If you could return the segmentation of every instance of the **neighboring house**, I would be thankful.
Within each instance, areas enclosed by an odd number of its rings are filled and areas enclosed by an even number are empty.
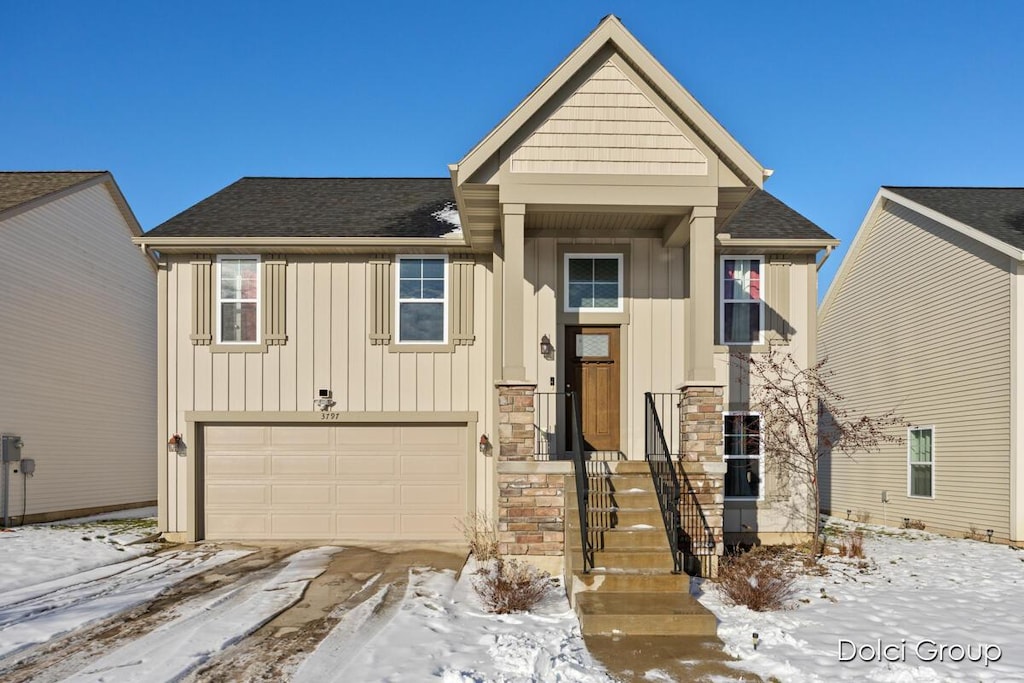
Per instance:
[[[955,535],[992,531],[993,539],[1020,543],[1024,538],[1024,421],[1020,374],[1024,345],[1024,188],[883,187],[878,193],[822,305],[819,315],[820,352],[836,373],[832,384],[856,414],[895,409],[910,425],[903,444],[884,447],[881,452],[850,459],[837,456],[825,461],[821,474],[826,509],[833,514],[901,526],[906,519],[923,521],[928,529]]]
[[[13,523],[41,521],[154,504],[156,497],[154,439],[156,399],[156,263],[131,242],[142,230],[109,172],[1,172],[0,179],[0,422],[9,461],[1,463],[0,501]],[[22,447],[17,449],[14,437],[20,437]]]
[[[656,392],[669,451],[690,458],[695,478],[707,475],[706,517],[721,548],[723,474],[726,530],[771,541],[806,536],[806,492],[785,490],[765,479],[740,365],[730,361],[731,351],[759,352],[779,343],[806,364],[815,360],[817,255],[838,242],[761,188],[769,173],[612,17],[608,17],[522,103],[442,178],[243,178],[135,240],[159,256],[160,436],[183,436],[181,451],[160,453],[160,527],[173,539],[459,539],[457,520],[477,508],[497,515],[506,553],[536,556],[562,556],[566,454],[573,450],[566,385],[580,400],[583,436],[590,459],[644,461],[648,434],[645,392]],[[678,413],[682,398],[702,420],[696,432]]]

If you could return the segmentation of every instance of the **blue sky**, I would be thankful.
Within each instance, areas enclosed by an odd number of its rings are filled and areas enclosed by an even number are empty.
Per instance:
[[[560,62],[607,13],[615,13],[664,65],[762,164],[777,171],[766,188],[844,241],[843,255],[879,184],[1024,186],[1024,52],[1021,48],[1024,3],[1001,1],[981,3],[895,1],[718,3],[569,1],[484,3],[410,2],[8,2],[0,6],[0,168],[7,170],[110,169],[147,230],[243,175],[328,176],[441,176]],[[823,271],[822,292],[841,260],[834,255]]]

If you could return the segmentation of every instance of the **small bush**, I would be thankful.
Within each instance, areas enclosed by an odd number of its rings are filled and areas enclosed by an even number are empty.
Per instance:
[[[457,522],[458,527],[469,546],[471,552],[478,562],[482,564],[498,557],[498,535],[495,523],[489,516],[479,511],[470,514],[463,520]]]
[[[975,525],[972,524],[967,532],[965,532],[964,537],[965,539],[979,541],[983,540],[984,536],[981,531],[977,529]]]
[[[547,591],[551,581],[550,575],[526,563],[496,557],[479,568],[475,573],[472,585],[489,613],[504,614],[529,611],[542,599]]]
[[[838,544],[839,552],[843,557],[856,558],[860,559],[864,557],[863,544],[864,537],[862,532],[858,531],[851,531],[840,540]]]
[[[747,552],[723,559],[719,572],[718,583],[725,599],[732,604],[745,606],[754,611],[772,611],[784,608],[786,602],[792,598],[796,590],[794,583],[796,575],[784,550],[759,547]]]
[[[854,516],[854,520],[859,523],[864,524],[870,523],[871,517],[871,513],[866,510],[858,510]]]
[[[926,526],[924,522],[920,520],[916,519],[907,519],[901,526],[906,529],[921,530],[925,530]]]

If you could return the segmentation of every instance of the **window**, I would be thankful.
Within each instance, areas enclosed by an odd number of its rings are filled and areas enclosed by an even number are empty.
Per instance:
[[[762,289],[762,257],[722,257],[721,307],[720,311],[721,329],[721,339],[723,344],[756,344],[763,343],[762,330],[763,310]]]
[[[762,461],[760,431],[760,415],[751,413],[724,413],[724,457],[727,467],[725,478],[725,497],[737,499],[757,499],[761,498]]]
[[[622,312],[622,254],[565,254],[565,300],[564,311],[569,312]]]
[[[259,343],[259,293],[260,289],[259,256],[220,256],[217,262],[217,290],[218,342],[226,344],[239,343]]]
[[[447,292],[446,269],[447,260],[445,256],[435,257],[398,257],[397,328],[397,339],[399,343],[447,343],[447,315],[446,296]]]
[[[909,428],[908,433],[908,495],[914,497],[933,497],[934,466],[933,455],[933,427],[924,427],[922,428]]]

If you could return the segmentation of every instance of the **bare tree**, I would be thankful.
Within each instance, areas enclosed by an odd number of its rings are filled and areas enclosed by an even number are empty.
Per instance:
[[[742,381],[749,381],[751,409],[761,413],[761,446],[767,470],[774,472],[782,483],[804,486],[812,493],[811,505],[805,506],[810,528],[815,529],[811,550],[813,558],[820,555],[823,547],[817,530],[821,501],[819,466],[823,456],[835,454],[851,457],[858,453],[877,452],[885,444],[903,443],[902,428],[908,423],[892,409],[875,415],[851,415],[842,396],[829,386],[834,374],[824,358],[811,367],[801,367],[791,354],[773,349],[766,353],[754,355],[738,354],[734,355],[749,369]]]

